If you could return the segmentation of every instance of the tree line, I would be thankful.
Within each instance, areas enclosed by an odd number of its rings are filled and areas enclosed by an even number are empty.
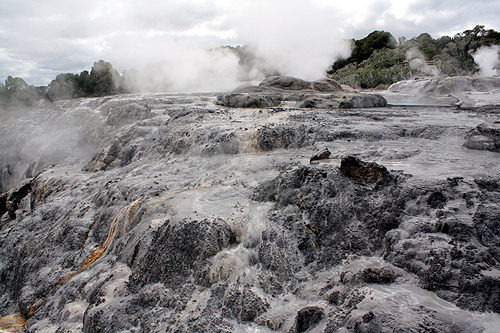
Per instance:
[[[428,33],[424,33],[407,41],[403,36],[397,40],[388,32],[382,31],[374,31],[364,38],[359,40],[352,40],[352,52],[350,57],[338,60],[332,64],[331,68],[327,71],[327,75],[343,84],[347,84],[355,88],[370,88],[385,87],[398,81],[416,76],[420,76],[432,74],[438,74],[442,76],[450,76],[473,75],[479,71],[479,65],[474,61],[473,54],[480,48],[486,46],[500,45],[500,33],[492,29],[486,29],[483,25],[479,25],[474,28],[457,34],[453,38],[446,36],[435,39]]]
[[[326,72],[327,76],[355,88],[384,88],[395,82],[415,76],[428,74],[426,64],[432,61],[432,66],[443,76],[472,75],[480,69],[474,61],[473,53],[483,46],[500,45],[500,33],[480,25],[474,28],[457,34],[453,37],[444,36],[434,40],[427,32],[409,40],[402,37],[397,40],[387,31],[374,31],[361,40],[352,40],[352,52],[348,58],[336,60]],[[85,97],[98,97],[132,92],[125,87],[127,72],[123,76],[108,62],[100,60],[95,62],[90,72],[85,70],[78,74],[65,73],[57,75],[47,87],[36,87],[29,85],[21,78],[8,76],[4,83],[0,83],[0,107],[13,106],[32,106],[39,100],[52,101]],[[255,67],[258,60],[246,46],[228,47],[240,58],[240,67]],[[259,69],[266,75],[276,75],[280,73],[270,68]],[[420,66],[413,66],[411,62],[416,62]],[[129,72],[130,77],[134,71]]]

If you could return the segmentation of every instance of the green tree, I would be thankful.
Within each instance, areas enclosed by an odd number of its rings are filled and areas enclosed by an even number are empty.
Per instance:
[[[93,66],[89,76],[88,82],[85,82],[85,89],[89,96],[101,96],[117,94],[119,90],[120,84],[119,80],[120,76],[119,72],[112,67],[111,63],[100,60],[98,62],[94,62],[94,66]],[[84,79],[86,81],[85,76]]]
[[[54,101],[62,99],[71,99],[77,97],[78,85],[77,78],[78,80],[78,75],[69,73],[66,73],[57,75],[55,79],[48,85],[49,89],[46,95],[47,99],[51,101]]]
[[[341,59],[336,61],[332,66],[331,70],[328,71],[328,73],[333,74],[336,70],[340,69],[349,64],[359,64],[370,57],[376,50],[380,50],[386,48],[392,49],[396,47],[397,43],[395,39],[389,32],[381,31],[374,31],[366,37],[360,40],[352,40],[353,44],[353,49],[350,57],[346,59]]]
[[[22,78],[9,76],[5,79],[5,84],[0,87],[0,99],[3,106],[33,106],[35,102],[39,100],[42,96],[41,92],[44,89],[40,89],[27,84]]]
[[[111,63],[101,60],[95,63],[90,72],[84,69],[79,75],[67,73],[60,74],[49,84],[49,88],[46,97],[51,101],[84,97],[96,97],[121,93],[125,92],[121,85],[122,78],[117,70],[112,67]]]

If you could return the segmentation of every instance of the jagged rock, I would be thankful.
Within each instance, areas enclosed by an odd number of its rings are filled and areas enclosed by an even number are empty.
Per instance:
[[[277,216],[281,216],[290,206],[297,206],[298,210],[288,217],[277,217],[276,222],[293,232],[298,239],[298,248],[303,256],[306,263],[313,261],[318,265],[330,265],[340,261],[350,253],[356,253],[361,254],[369,248],[378,247],[387,231],[397,227],[399,223],[399,217],[405,204],[403,198],[398,198],[399,191],[393,184],[386,187],[382,187],[373,193],[366,192],[362,195],[352,183],[343,173],[331,170],[331,165],[318,165],[320,166],[300,167],[283,173],[274,180],[266,183],[256,189],[254,200],[268,200],[276,202]],[[378,206],[374,207],[371,200],[372,195],[378,197]]]
[[[479,205],[473,219],[474,219],[474,225],[477,232],[479,241],[484,245],[491,248],[495,249],[500,247],[500,209],[495,202],[495,204],[483,204]],[[491,252],[496,255],[498,260],[500,260],[500,251],[494,250]]]
[[[8,194],[7,192],[5,193],[0,194],[0,219],[7,211],[7,204]]]
[[[21,183],[17,188],[10,191],[2,195],[3,199],[0,203],[0,216],[2,216],[6,210],[9,214],[10,219],[16,219],[16,211],[18,208],[20,203],[31,191],[33,187],[32,179],[28,179]],[[1,209],[5,207],[5,210]]]
[[[178,225],[167,220],[156,233],[147,251],[141,257],[134,259],[133,272],[130,279],[131,284],[141,286],[152,283],[161,282],[168,286],[174,286],[183,284],[192,272],[197,279],[204,285],[206,279],[204,269],[207,263],[207,259],[229,246],[234,240],[234,236],[229,226],[225,221],[218,219],[211,220],[191,221],[184,221]]]
[[[314,161],[320,160],[327,159],[331,156],[331,152],[327,149],[329,148],[326,148],[321,151],[313,155],[310,159],[310,163]]]
[[[366,283],[389,284],[395,282],[396,274],[392,270],[383,268],[366,268],[359,274],[358,278],[362,281]]]
[[[278,109],[249,110],[214,107],[215,95],[138,95],[59,101],[31,118],[0,127],[0,166],[10,165],[1,176],[6,195],[0,196],[0,313],[0,317],[19,312],[27,331],[92,332],[233,332],[254,330],[286,332],[303,331],[479,331],[498,326],[500,283],[499,219],[500,191],[499,168],[493,153],[455,154],[467,133],[495,115],[435,108],[390,108],[354,110],[298,109],[296,103],[317,96],[326,100],[348,99],[351,93],[319,92],[331,89],[313,81],[305,90],[288,90],[275,85],[258,89],[283,95],[283,103]],[[30,149],[48,128],[37,128],[38,118],[72,132],[46,144],[62,153],[41,158],[32,152],[47,152],[47,147]],[[148,117],[125,115],[127,119],[110,126],[107,113],[127,105],[153,108]],[[355,154],[359,159],[347,158],[341,163],[310,163],[311,154],[326,146],[339,155]],[[404,170],[388,172],[389,165]],[[15,208],[15,220],[6,212]],[[291,79],[290,87],[303,84]],[[27,174],[35,178],[18,182]],[[23,188],[27,181],[32,183],[32,189]],[[73,152],[83,142],[86,148]]]
[[[230,289],[224,299],[222,313],[229,318],[233,318],[240,322],[250,322],[255,320],[255,318],[264,312],[269,308],[269,304],[247,286],[243,286],[242,288],[236,287]]]
[[[373,184],[377,183],[384,182],[390,179],[390,175],[386,168],[375,163],[371,162],[364,162],[357,158],[352,156],[347,157],[342,159],[340,169],[343,174],[359,182],[364,183]]]
[[[298,311],[298,312],[295,318],[295,322],[296,332],[305,332],[315,326],[323,319],[324,315],[323,309],[318,307],[307,307]]]

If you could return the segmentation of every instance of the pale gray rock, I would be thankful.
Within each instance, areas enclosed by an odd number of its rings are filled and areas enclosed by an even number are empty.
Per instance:
[[[62,101],[1,128],[0,165],[10,166],[3,175],[0,202],[0,318],[17,313],[26,320],[27,332],[240,332],[248,331],[321,332],[419,331],[424,330],[481,332],[498,327],[500,272],[499,234],[500,170],[495,152],[463,150],[462,144],[468,133],[481,129],[484,136],[492,135],[493,126],[477,126],[493,119],[492,113],[440,108],[385,107],[352,109],[297,108],[296,103],[330,88],[331,82],[305,84],[301,80],[277,79],[260,88],[285,96],[279,107],[231,108],[217,106],[215,95],[135,95]],[[51,123],[62,130],[51,135],[58,138],[30,148],[42,135]],[[317,151],[318,158],[329,157],[314,165],[309,162]],[[327,92],[321,97],[333,101],[335,93]],[[301,92],[284,88],[307,86]],[[353,92],[343,92],[347,99]]]

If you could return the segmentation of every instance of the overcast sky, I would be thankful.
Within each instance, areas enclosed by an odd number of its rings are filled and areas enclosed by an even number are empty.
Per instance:
[[[445,35],[450,36],[479,24],[500,31],[500,0],[378,0],[237,0],[89,0],[85,1],[59,0],[0,0],[0,81],[9,75],[22,77],[31,85],[47,85],[57,74],[65,72],[76,73],[91,68],[94,61],[101,59],[111,62],[119,71],[142,67],[147,63],[169,60],[172,64],[178,61],[204,63],[193,50],[211,49],[218,46],[252,43],[261,55],[269,58],[271,63],[282,62],[292,75],[317,75],[334,59],[349,52],[343,39],[364,37],[373,30],[387,30],[397,38],[401,36],[412,38],[426,31],[436,38]],[[172,69],[183,70],[188,67],[174,65]],[[219,66],[230,66],[229,62]]]

